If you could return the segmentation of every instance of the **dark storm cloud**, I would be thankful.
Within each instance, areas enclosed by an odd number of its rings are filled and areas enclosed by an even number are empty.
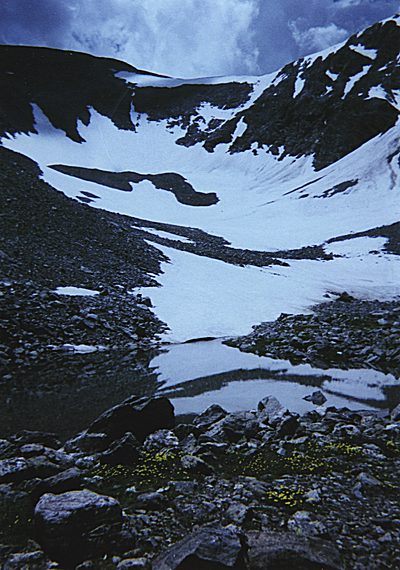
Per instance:
[[[8,43],[36,45],[45,45],[62,46],[64,41],[64,36],[72,22],[73,16],[73,11],[71,8],[71,2],[60,0],[0,0],[0,8],[1,12],[0,21],[0,39],[1,43]]]
[[[0,42],[7,43],[42,45],[86,51],[99,55],[107,55],[127,60],[135,66],[179,76],[191,76],[269,72],[277,69],[289,61],[332,45],[372,23],[400,11],[400,0],[0,0],[1,13],[0,24]]]

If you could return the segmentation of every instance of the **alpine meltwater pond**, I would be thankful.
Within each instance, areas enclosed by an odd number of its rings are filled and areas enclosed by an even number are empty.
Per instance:
[[[288,409],[301,413],[316,408],[310,403],[302,399],[317,389],[323,391],[327,400],[326,405],[356,409],[383,409],[394,406],[400,396],[400,381],[390,374],[386,374],[370,369],[316,369],[307,364],[293,365],[289,362],[242,352],[226,345],[220,340],[215,340],[185,344],[172,345],[155,357],[151,362],[151,366],[156,368],[163,386],[159,392],[168,395],[173,401],[177,414],[199,413],[211,404],[218,404],[230,411],[246,410],[255,408],[260,400],[268,395],[273,395]]]
[[[316,407],[302,398],[320,389],[327,399],[326,405],[356,409],[392,409],[400,400],[400,381],[392,375],[369,369],[346,370],[336,369],[316,369],[307,364],[293,365],[289,362],[245,353],[227,346],[220,340],[166,345],[159,350],[140,353],[104,349],[85,353],[62,350],[50,352],[46,366],[32,367],[21,376],[0,385],[0,438],[24,429],[55,432],[65,439],[84,429],[104,411],[133,395],[165,395],[173,401],[177,416],[201,412],[212,404],[219,404],[229,411],[254,409],[263,397],[273,395],[290,410],[303,413]]]

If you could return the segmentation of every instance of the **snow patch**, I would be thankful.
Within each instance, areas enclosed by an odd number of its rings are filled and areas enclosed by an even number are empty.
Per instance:
[[[62,350],[64,350],[70,352],[81,354],[87,354],[95,352],[107,350],[107,347],[100,345],[95,346],[83,344],[76,345],[72,344],[65,344],[58,347]]]
[[[378,50],[374,49],[370,49],[360,44],[359,44],[355,46],[353,45],[348,46],[351,50],[372,60],[375,60],[377,56],[378,52]]]
[[[339,74],[336,74],[330,71],[331,70],[326,70],[326,75],[334,82],[336,81],[339,76]]]
[[[146,228],[144,227],[140,229],[142,229],[147,232],[151,233],[160,237],[176,241],[180,241],[185,243],[189,243],[193,244],[193,240],[187,238],[182,236],[164,231],[158,230],[151,228]]]
[[[381,252],[387,242],[387,238],[381,237],[360,237],[331,243],[324,246],[326,253],[340,256],[351,257],[359,257],[367,255],[372,252]]]
[[[100,292],[96,290],[93,290],[85,288],[71,286],[68,286],[64,287],[57,287],[54,292],[60,295],[75,296],[94,296],[99,294]]]
[[[294,89],[293,98],[295,98],[300,94],[303,89],[305,84],[305,80],[300,76],[300,74],[299,72],[296,78]]]
[[[351,77],[350,77],[345,86],[343,98],[347,96],[353,88],[358,81],[365,75],[369,72],[371,65],[367,65],[362,67],[364,68],[358,73]]]

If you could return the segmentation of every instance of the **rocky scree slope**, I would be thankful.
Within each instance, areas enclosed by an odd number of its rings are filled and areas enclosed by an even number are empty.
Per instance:
[[[230,413],[218,406],[212,406],[188,424],[175,425],[173,406],[165,397],[151,399],[132,397],[103,414],[85,430],[61,445],[55,434],[24,431],[0,441],[0,510],[2,517],[0,560],[5,569],[25,567],[41,570],[53,567],[72,568],[181,570],[190,568],[247,570],[300,568],[304,570],[373,570],[398,567],[400,508],[397,490],[397,474],[399,466],[400,409],[394,409],[391,415],[322,407],[301,416],[289,412],[273,397],[265,397],[254,411]]]
[[[39,179],[40,170],[32,160],[0,147],[1,253],[2,276],[0,304],[1,316],[1,358],[3,373],[6,377],[17,367],[26,366],[48,356],[48,345],[60,346],[66,343],[114,346],[130,344],[132,349],[147,346],[148,340],[154,340],[165,327],[152,313],[150,300],[127,293],[136,287],[156,284],[154,277],[160,270],[160,262],[165,259],[161,252],[148,244],[132,230],[129,220],[119,215],[106,212],[100,214],[86,205],[69,199]],[[98,291],[97,295],[86,297],[61,296],[55,293],[56,287],[74,285]]]

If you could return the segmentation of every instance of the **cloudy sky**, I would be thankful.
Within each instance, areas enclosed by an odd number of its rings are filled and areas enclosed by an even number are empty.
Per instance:
[[[84,51],[97,55],[111,56],[127,61],[137,67],[180,77],[192,77],[234,74],[258,74],[273,71],[286,63],[303,55],[323,49],[341,41],[351,34],[376,21],[400,12],[400,0],[0,0],[0,43],[34,45],[39,45]]]

